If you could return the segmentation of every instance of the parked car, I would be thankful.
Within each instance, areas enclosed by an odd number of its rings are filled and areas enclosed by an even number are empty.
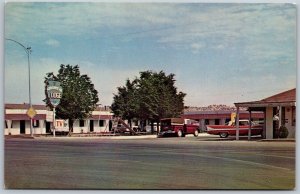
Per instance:
[[[147,133],[151,133],[151,125],[150,124],[145,126],[145,130]],[[153,126],[154,132],[157,132],[157,123],[153,123]],[[160,130],[160,126],[159,124],[158,130]]]
[[[131,131],[124,126],[120,124],[119,124],[114,128],[111,130],[115,133],[124,133],[129,132]]]
[[[218,135],[222,138],[225,138],[231,135],[235,136],[236,134],[236,126],[234,122],[230,122],[224,125],[207,125],[207,133],[209,134]],[[246,136],[248,135],[249,127],[249,120],[239,120],[239,135],[242,136]],[[262,135],[263,131],[263,125],[255,123],[251,121],[251,135],[253,136],[258,135]]]
[[[184,136],[188,134],[192,134],[196,137],[198,136],[199,132],[199,125],[193,124],[186,124],[192,122],[187,122],[188,119],[176,118],[167,118],[161,120],[161,128],[158,137],[162,137],[171,135],[179,137],[186,137]]]
[[[141,128],[139,127],[141,126],[135,126],[137,125],[133,126],[132,125],[132,129],[136,132],[143,132]]]

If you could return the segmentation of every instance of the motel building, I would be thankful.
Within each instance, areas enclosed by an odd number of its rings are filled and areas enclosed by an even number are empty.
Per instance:
[[[237,109],[236,116],[238,120],[241,116],[240,109],[246,107],[249,113],[249,117],[251,120],[253,111],[261,111],[264,115],[264,120],[263,139],[271,139],[278,138],[276,132],[280,126],[284,126],[287,128],[289,133],[287,138],[295,138],[296,126],[296,88],[268,97],[259,101],[242,102],[234,103]],[[239,137],[237,133],[236,138],[238,141]]]
[[[193,109],[185,110],[183,115],[181,117],[198,121],[201,131],[206,131],[206,125],[223,125],[232,119],[232,115],[234,114],[237,120],[242,119],[249,119],[253,121],[260,121],[263,125],[263,139],[272,139],[277,138],[276,133],[280,126],[285,126],[288,130],[289,133],[288,138],[295,138],[296,124],[296,88],[289,90],[258,101],[242,102],[234,103],[236,107],[230,108],[226,107],[216,108],[207,107],[203,109]],[[81,120],[75,120],[73,126],[73,133],[94,133],[107,132],[111,131],[113,118],[113,114],[109,108],[110,107],[97,107],[92,113],[91,117],[89,119]],[[9,135],[30,134],[30,117],[26,114],[29,108],[29,104],[5,104],[5,135]],[[53,112],[44,105],[33,105],[33,107],[37,113],[33,119],[33,134],[50,134],[53,127]],[[68,122],[60,119],[56,119],[56,126],[59,126],[68,132]],[[239,137],[237,132],[236,138],[238,141]]]
[[[27,114],[27,110],[29,109],[29,104],[5,104],[5,135],[11,135],[30,134],[30,118]],[[104,106],[105,107],[98,107],[93,111],[91,116],[89,119],[81,120],[75,120],[73,126],[73,133],[106,132],[110,131],[112,126],[112,121],[113,115],[108,107]],[[32,124],[33,134],[39,135],[44,134],[50,134],[52,130],[53,126],[53,111],[52,111],[44,105],[33,105],[33,107],[36,111],[37,114],[34,116]],[[56,125],[57,131],[61,130],[68,131],[68,121],[61,120],[56,118]]]

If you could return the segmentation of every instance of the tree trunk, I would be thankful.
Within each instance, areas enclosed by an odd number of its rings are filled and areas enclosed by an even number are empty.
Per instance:
[[[158,119],[157,124],[157,135],[158,135],[160,130],[159,127],[160,121]]]
[[[144,120],[141,120],[140,122],[140,126],[142,131],[145,130],[146,131],[145,125],[144,124]]]
[[[69,132],[68,136],[72,136],[71,135],[73,131],[73,126],[74,120],[72,119],[67,120],[69,121]]]
[[[130,127],[131,129],[132,127],[132,120],[130,119],[128,119],[128,123]]]
[[[151,119],[151,134],[154,134],[154,123]]]

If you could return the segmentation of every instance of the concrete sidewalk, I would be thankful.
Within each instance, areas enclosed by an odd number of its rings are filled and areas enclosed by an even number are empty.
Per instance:
[[[72,137],[63,136],[49,137],[50,136],[44,137],[33,137],[36,138],[53,138],[60,139],[58,138],[65,139],[153,139],[158,138],[156,134],[152,135],[131,135],[121,136],[123,135],[117,136],[85,136],[80,137],[76,136]],[[199,136],[197,137],[202,137],[211,136],[210,134],[204,133],[199,133]],[[189,135],[185,135],[188,137],[193,137],[193,135],[191,134]]]

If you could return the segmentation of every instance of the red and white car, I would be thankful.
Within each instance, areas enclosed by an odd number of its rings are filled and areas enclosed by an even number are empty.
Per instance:
[[[236,127],[235,123],[231,122],[227,123],[229,124],[221,125],[207,125],[207,132],[208,134],[219,135],[221,138],[225,138],[229,136],[230,135],[235,136],[236,134]],[[246,136],[248,135],[249,127],[249,120],[239,120],[239,135],[242,136]],[[263,125],[257,124],[253,122],[251,122],[251,136],[262,135],[263,129]]]

